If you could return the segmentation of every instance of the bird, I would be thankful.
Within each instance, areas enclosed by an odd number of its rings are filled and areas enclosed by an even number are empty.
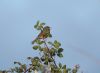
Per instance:
[[[43,27],[43,28],[39,34],[35,39],[34,41],[33,39],[32,44],[33,44],[37,41],[35,40],[41,39],[47,39],[45,38],[49,37],[50,33],[50,27],[48,26],[47,26]]]

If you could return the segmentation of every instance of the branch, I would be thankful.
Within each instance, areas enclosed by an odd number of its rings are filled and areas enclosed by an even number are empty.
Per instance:
[[[57,68],[56,62],[55,61],[53,57],[49,54],[52,59],[53,59],[55,67]],[[43,38],[44,42],[44,43],[47,49],[49,50],[48,45],[47,45],[45,40]]]
[[[29,69],[26,69],[24,73],[25,73],[31,69],[31,67],[27,68]]]

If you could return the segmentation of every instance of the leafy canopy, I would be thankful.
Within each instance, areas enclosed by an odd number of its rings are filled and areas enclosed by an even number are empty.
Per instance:
[[[40,32],[36,38],[36,40],[35,38],[32,42],[33,47],[32,47],[35,52],[36,49],[39,53],[39,56],[34,57],[30,57],[26,58],[30,61],[30,64],[26,65],[28,64],[24,64],[20,62],[16,62],[15,60],[14,64],[16,64],[15,67],[8,70],[4,70],[2,71],[1,69],[0,73],[8,73],[8,72],[12,73],[16,72],[14,73],[29,73],[41,71],[39,72],[43,73],[49,73],[47,72],[52,73],[77,73],[79,68],[79,65],[77,65],[73,68],[72,69],[67,67],[68,66],[64,65],[61,63],[59,62],[57,65],[55,58],[56,57],[62,58],[63,57],[63,53],[64,49],[61,47],[61,43],[59,41],[55,40],[53,41],[55,42],[48,41],[49,38],[52,38],[52,34],[49,32],[52,31],[48,28],[45,28],[50,26],[45,26],[45,23],[38,21],[37,22],[34,26],[34,27],[37,31],[41,31]]]

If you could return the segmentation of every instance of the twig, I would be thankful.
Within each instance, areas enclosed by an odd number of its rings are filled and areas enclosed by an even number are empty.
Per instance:
[[[26,70],[25,71],[24,73],[25,73],[31,69],[31,67],[30,67]]]
[[[44,43],[47,49],[49,50],[48,45],[47,45],[45,40],[43,38],[44,42]],[[49,56],[53,59],[54,63],[54,64],[56,67],[57,69],[57,67],[56,63],[54,59],[51,55]]]

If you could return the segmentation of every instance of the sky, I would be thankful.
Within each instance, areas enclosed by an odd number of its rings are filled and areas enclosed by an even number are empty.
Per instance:
[[[55,40],[55,39],[61,42],[63,49],[64,47],[64,53],[63,51],[64,57],[64,58],[58,60],[64,64],[68,65],[67,66],[72,68],[75,64],[79,64],[80,66],[80,71],[82,71],[85,73],[100,73],[100,28],[100,1],[98,0],[0,0],[0,69],[7,69],[13,66],[14,66],[13,63],[15,61],[19,61],[23,62],[28,63],[28,60],[26,58],[29,56],[37,56],[37,53],[33,51],[31,42],[38,33],[33,27],[37,20],[40,20],[41,22],[45,22],[47,25],[51,27],[51,30],[53,37],[52,39]]]

